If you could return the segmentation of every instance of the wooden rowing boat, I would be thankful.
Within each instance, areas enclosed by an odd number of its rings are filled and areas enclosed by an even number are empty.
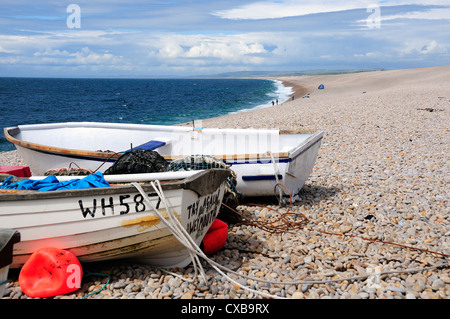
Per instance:
[[[313,169],[324,133],[320,131],[309,133],[289,131],[254,129],[229,129],[197,128],[177,126],[144,125],[86,122],[71,122],[65,123],[22,125],[3,129],[6,139],[15,145],[34,175],[42,175],[48,170],[67,166],[73,162],[80,167],[103,172],[115,162],[122,153],[132,148],[154,149],[169,162],[189,155],[210,155],[226,163],[237,175],[237,189],[243,196],[262,196],[273,195],[275,186],[281,184],[294,196],[302,188]]]
[[[0,226],[17,230],[21,235],[21,241],[14,246],[12,268],[21,267],[32,253],[42,248],[50,247],[69,250],[76,255],[81,262],[88,262],[127,258],[131,258],[143,263],[164,267],[184,267],[191,262],[188,250],[172,233],[166,222],[170,222],[169,216],[175,216],[192,239],[199,245],[210,226],[218,214],[225,191],[226,180],[230,174],[229,170],[216,169],[199,171],[139,174],[138,178],[127,176],[129,180],[142,180],[139,185],[123,183],[122,176],[108,176],[109,182],[121,182],[116,186],[55,191],[24,191],[0,193]],[[148,183],[157,179],[160,183],[160,187],[155,187]]]

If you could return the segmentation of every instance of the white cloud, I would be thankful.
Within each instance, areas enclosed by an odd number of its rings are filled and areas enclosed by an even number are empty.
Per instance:
[[[401,19],[409,19],[432,20],[450,20],[450,7],[445,8],[432,8],[428,10],[424,11],[419,11],[407,12],[402,14],[388,15],[381,15],[381,21],[387,21]]]
[[[209,57],[216,58],[224,60],[233,60],[237,58],[245,55],[254,54],[265,53],[266,51],[263,46],[259,43],[247,43],[244,41],[214,41],[203,41],[192,47],[189,50],[186,54],[186,57],[198,58],[205,57]]]
[[[392,0],[388,1],[368,0],[336,1],[328,0],[320,1],[308,0],[304,1],[294,0],[286,0],[284,1],[259,1],[229,9],[213,11],[212,14],[224,19],[239,20],[252,20],[282,18],[307,15],[311,14],[335,12],[358,9],[366,9],[372,5],[379,5],[384,7],[406,5],[422,5],[449,6],[448,0]],[[418,17],[423,17],[427,19],[438,17],[444,19],[449,17],[445,10],[435,9],[435,12],[424,14],[418,13]]]
[[[100,54],[92,51],[87,47],[83,47],[80,51],[70,54],[71,58],[67,59],[67,63],[83,65],[116,65],[121,61],[121,57],[117,57],[110,53],[106,53]]]
[[[432,41],[421,48],[420,53],[423,54],[427,54],[435,52],[439,47],[436,41],[432,40],[434,41]]]
[[[319,2],[312,0],[305,1],[288,0],[284,1],[262,1],[253,3],[235,8],[213,12],[213,15],[226,19],[238,20],[245,19],[255,20],[260,19],[268,19],[289,17],[328,12],[335,12],[361,8],[365,8],[370,4],[374,2],[374,0],[358,0],[342,2],[326,0]]]
[[[21,64],[30,65],[45,65],[50,66],[54,65],[72,67],[82,66],[85,67],[93,67],[102,66],[106,68],[112,67],[115,68],[123,65],[123,56],[116,56],[108,52],[100,53],[94,51],[87,47],[84,47],[79,50],[70,53],[68,50],[63,50],[47,48],[43,50],[36,51],[31,55],[18,56]]]
[[[42,51],[38,51],[33,54],[35,56],[69,56],[70,54],[68,51],[64,50],[62,51],[57,49],[55,50],[48,48],[46,48],[46,49]]]
[[[123,34],[118,32],[114,32],[87,30],[86,31],[80,30],[81,31],[69,32],[42,32],[25,35],[0,35],[0,47],[3,48],[4,52],[22,54],[32,51],[34,53],[41,52],[37,54],[45,54],[49,55],[52,52],[45,50],[53,50],[67,46],[76,46],[80,47],[89,46],[104,46],[104,48],[116,45],[109,37]],[[58,52],[54,50],[53,55]]]
[[[237,63],[241,62],[258,64],[263,62],[264,59],[260,56],[267,53],[263,43],[260,42],[261,39],[250,34],[232,35],[175,35],[169,35],[161,36],[157,41],[153,41],[152,45],[156,45],[160,49],[157,49],[157,57],[164,59],[202,59],[206,60],[215,59],[223,63]]]
[[[306,0],[202,1],[195,1],[191,4],[179,1],[159,2],[158,6],[148,1],[140,0],[140,5],[126,3],[122,0],[110,2],[103,0],[98,4],[81,3],[82,11],[82,29],[67,29],[65,5],[58,4],[59,11],[47,2],[47,7],[63,17],[60,22],[40,19],[21,19],[17,22],[13,16],[18,8],[28,15],[30,9],[23,4],[21,8],[14,6],[12,1],[8,0],[11,5],[9,19],[1,18],[5,26],[0,35],[0,71],[20,69],[23,75],[33,68],[42,71],[60,68],[65,75],[70,71],[82,70],[85,76],[93,69],[110,71],[109,75],[159,75],[208,74],[239,70],[300,70],[310,67],[367,66],[393,67],[397,63],[402,66],[411,61],[411,67],[427,64],[448,64],[450,3],[446,0],[353,0],[342,2],[327,0],[321,1]],[[372,13],[366,10],[372,4],[381,4],[381,28],[369,28],[368,21]],[[319,14],[329,12],[340,12],[327,16]],[[344,12],[353,9],[361,9],[353,12]],[[300,18],[281,19],[296,16]]]
[[[448,55],[450,51],[450,44],[442,44],[435,40],[416,39],[414,40],[410,40],[405,42],[399,53],[404,56],[420,56],[441,55]]]
[[[6,49],[1,46],[0,47],[0,53],[17,53],[15,52],[17,51],[13,50]]]
[[[379,17],[379,21],[381,25],[387,22],[392,22],[395,20],[407,19],[408,20],[450,20],[450,7],[434,7],[426,9],[422,7],[423,8],[416,8],[415,11],[411,11],[395,14],[386,14],[382,11]],[[367,19],[355,21],[357,22],[355,24],[367,29],[368,23]]]
[[[373,58],[382,57],[385,55],[381,52],[377,51],[372,51],[362,54],[354,54],[353,56],[356,58]]]

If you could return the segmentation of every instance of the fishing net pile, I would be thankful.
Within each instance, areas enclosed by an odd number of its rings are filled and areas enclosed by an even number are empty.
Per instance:
[[[47,170],[44,174],[46,176],[86,176],[94,173],[92,170],[84,168],[80,168],[76,163],[72,162],[71,162],[68,167],[66,167],[55,169],[51,169]],[[76,165],[76,168],[72,167]]]
[[[69,167],[65,168],[67,167],[56,169],[51,169],[45,172],[44,175],[47,176],[52,176],[50,175],[57,176],[85,176],[93,173],[93,171],[88,169],[80,168],[74,168],[69,166]]]
[[[120,156],[118,160],[103,173],[104,175],[123,174],[129,174],[162,172],[168,167],[168,163],[157,151],[138,149],[134,149]],[[51,169],[45,172],[46,176],[52,175],[59,176],[79,176],[88,175],[94,173],[92,170],[79,167],[73,162],[67,167],[55,169]],[[72,167],[72,163],[77,166],[77,168]]]
[[[236,174],[222,161],[209,155],[196,155],[188,156],[169,162],[156,151],[139,149],[134,149],[120,156],[118,160],[103,173],[104,175],[125,174],[152,173],[160,172],[217,169],[225,169],[230,170],[231,174],[228,178],[223,202],[227,206],[222,206],[218,217],[224,221],[236,223],[240,221],[241,217],[233,212],[239,204],[240,195],[236,188],[237,181]],[[65,168],[55,169],[47,171],[44,175],[58,175],[56,176],[67,175],[71,176],[78,175],[88,175],[94,173],[90,170],[81,168],[70,168]]]
[[[143,173],[160,172],[201,170],[214,169],[225,169],[230,170],[231,174],[227,181],[223,203],[234,210],[237,207],[239,202],[239,194],[236,188],[237,179],[235,173],[223,162],[211,156],[203,155],[195,155],[189,156],[175,160],[169,163],[158,152],[149,150],[135,149],[123,155],[109,168],[105,171],[104,175],[113,174],[122,174]],[[218,218],[230,222],[236,222],[240,221],[240,217],[232,211],[226,207],[222,206]]]
[[[226,206],[222,206],[218,218],[226,222],[235,223],[240,221],[241,217],[233,212],[239,204],[239,193],[236,188],[237,180],[236,174],[222,161],[214,157],[207,155],[192,155],[172,161],[166,169],[165,171],[187,171],[191,170],[220,169],[228,169],[231,173],[227,180],[227,182],[223,202]],[[228,205],[231,209],[227,208]]]
[[[162,172],[167,168],[168,164],[166,160],[158,152],[150,150],[137,149],[133,149],[120,157],[117,161],[104,172],[104,175],[121,174],[145,173]]]

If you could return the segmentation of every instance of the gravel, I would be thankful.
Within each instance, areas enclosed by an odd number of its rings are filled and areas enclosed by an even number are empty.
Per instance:
[[[345,94],[339,94],[339,78],[331,77],[293,78],[303,85],[311,84],[309,98],[299,98],[272,108],[203,121],[204,126],[235,127],[275,127],[290,129],[325,130],[325,135],[314,170],[304,187],[298,195],[300,199],[287,209],[273,204],[272,200],[267,198],[258,203],[263,206],[242,203],[237,210],[249,219],[271,221],[288,211],[308,218],[304,229],[281,233],[270,233],[246,224],[230,225],[228,239],[224,248],[209,258],[235,272],[219,273],[203,260],[206,282],[195,273],[193,266],[168,272],[149,266],[120,262],[85,265],[82,287],[72,294],[54,297],[58,299],[260,299],[265,297],[304,299],[450,299],[450,278],[447,264],[450,251],[450,222],[448,201],[449,169],[449,131],[450,79],[437,86],[435,81],[402,81],[387,88],[383,85],[354,88]],[[17,281],[18,272],[11,270],[4,298],[18,299],[29,298],[22,293]],[[1,164],[23,164],[15,151],[0,153]],[[360,82],[364,75],[340,77],[354,81],[349,84]],[[389,73],[377,73],[373,77],[383,84],[383,76],[389,79]],[[317,91],[313,87],[319,80],[325,82],[325,90]]]

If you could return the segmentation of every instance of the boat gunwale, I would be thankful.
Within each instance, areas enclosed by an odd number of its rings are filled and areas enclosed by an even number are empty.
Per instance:
[[[122,154],[118,152],[94,151],[80,150],[50,146],[28,142],[16,138],[13,136],[19,134],[20,130],[19,125],[14,127],[4,128],[4,134],[6,139],[13,144],[38,152],[48,153],[57,156],[74,156],[94,160],[102,161],[117,160]],[[271,157],[267,151],[263,153],[232,154],[210,155],[211,156],[224,161],[243,160],[253,160],[270,159]],[[286,130],[280,130],[279,135],[298,134],[323,135],[323,131],[316,131]],[[277,159],[293,159],[292,155],[298,147],[303,145],[295,146],[292,151],[272,153],[272,156]],[[171,161],[189,156],[190,155],[167,155],[161,154],[166,160]]]
[[[18,126],[14,127],[4,128],[4,133],[6,140],[14,144],[34,151],[48,153],[61,156],[73,155],[77,156],[88,157],[93,159],[104,160],[117,159],[123,154],[112,152],[98,151],[94,151],[80,150],[50,146],[25,141],[17,139],[12,135],[16,135],[20,132],[20,128]],[[10,133],[10,131],[15,131],[18,130],[18,132]]]
[[[102,195],[113,195],[133,192],[137,191],[135,187],[129,183],[125,185],[107,187],[103,187],[65,190],[45,191],[33,190],[35,191],[12,192],[0,193],[0,203],[3,202],[21,200],[40,200],[64,198],[83,197]],[[194,191],[199,196],[203,196],[209,194],[216,189],[223,183],[225,183],[226,179],[230,174],[230,171],[225,169],[212,169],[200,171],[196,174],[180,180],[176,180],[161,182],[162,191],[182,189]],[[154,188],[149,184],[141,184],[143,190],[151,194],[156,194]]]
[[[323,139],[325,132],[320,130],[312,134],[300,145],[299,145],[291,151],[289,153],[289,158],[294,159],[310,149],[313,146],[318,143]]]

